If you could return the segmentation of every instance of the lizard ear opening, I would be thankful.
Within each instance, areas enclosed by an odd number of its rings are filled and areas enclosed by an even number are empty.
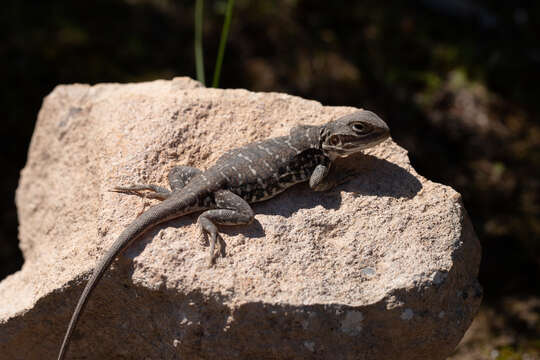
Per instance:
[[[336,146],[340,145],[341,141],[339,137],[340,136],[332,136],[328,141],[328,143],[332,146]]]

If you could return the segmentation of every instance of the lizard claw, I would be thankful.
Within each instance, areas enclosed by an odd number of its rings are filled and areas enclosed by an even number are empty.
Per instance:
[[[135,185],[128,187],[115,187],[107,191],[130,195],[134,195],[142,198],[149,199],[154,199],[163,200],[170,196],[171,192],[166,189],[157,186],[151,185]]]
[[[111,192],[112,192],[128,194],[133,194],[136,192],[133,190],[128,189],[130,188],[120,187],[115,187],[106,191]]]
[[[143,189],[137,186],[129,186],[131,187],[125,186],[126,187],[120,186],[116,186],[111,189],[107,190],[110,192],[122,193],[127,194],[140,195]]]
[[[220,256],[224,258],[226,254],[225,252],[226,244],[225,242],[219,233],[209,233],[205,231],[205,230],[201,228],[201,245],[205,246],[209,246],[209,253],[207,263],[209,269],[215,264],[216,259]],[[218,244],[219,250],[215,252],[216,243]]]

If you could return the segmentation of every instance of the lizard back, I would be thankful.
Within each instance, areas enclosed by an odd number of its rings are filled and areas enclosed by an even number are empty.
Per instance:
[[[194,188],[203,185],[209,193],[221,189],[229,190],[251,203],[266,200],[301,182],[307,181],[317,165],[323,163],[329,163],[329,159],[325,156],[320,148],[319,139],[320,128],[313,126],[300,126],[292,129],[290,135],[273,138],[247,145],[227,152],[219,158],[215,164],[202,174],[194,178],[186,188],[185,191],[199,192]],[[207,188],[208,184],[211,184],[212,189]]]

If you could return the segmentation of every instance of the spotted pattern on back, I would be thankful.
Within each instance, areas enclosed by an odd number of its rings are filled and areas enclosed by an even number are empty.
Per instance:
[[[205,179],[197,177],[190,183],[195,184],[212,184],[211,188],[201,189],[210,193],[219,189],[228,189],[250,203],[268,199],[298,183],[307,181],[318,164],[329,164],[329,160],[319,148],[319,138],[320,128],[312,126],[302,126],[292,129],[290,135],[271,139],[251,144],[225,153],[216,163],[204,173]],[[193,186],[187,186],[186,191],[198,191],[195,189],[189,189]]]

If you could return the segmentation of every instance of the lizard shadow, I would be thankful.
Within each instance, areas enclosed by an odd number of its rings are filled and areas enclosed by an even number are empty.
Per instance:
[[[255,218],[254,221],[247,225],[220,226],[220,232],[227,235],[232,236],[236,235],[241,234],[248,238],[260,238],[266,235],[263,227],[260,222]]]
[[[342,202],[341,191],[349,192],[357,196],[363,195],[380,196],[411,199],[423,188],[420,181],[406,169],[387,160],[370,155],[362,154],[357,154],[343,159],[337,159],[331,169],[327,179],[331,183],[336,184],[334,188],[325,192],[313,192],[306,183],[300,184],[266,202],[254,204],[253,208],[257,214],[289,216],[301,209],[307,209],[321,206],[328,210],[340,208]]]
[[[132,258],[140,254],[146,247],[150,243],[157,237],[160,231],[167,227],[178,228],[187,227],[191,225],[196,225],[200,212],[195,212],[197,213],[188,214],[180,218],[171,220],[164,224],[159,225],[151,229],[141,237],[142,238],[124,251],[128,258]],[[245,225],[226,226],[224,225],[219,226],[219,234],[218,239],[219,245],[215,246],[225,257],[227,244],[226,240],[220,235],[232,236],[241,234],[248,238],[260,238],[266,235],[260,222],[256,218],[252,223]],[[208,241],[203,242],[208,246]]]
[[[422,183],[408,170],[398,165],[387,160],[370,155],[362,154],[356,154],[339,162],[336,167],[336,171],[338,178],[340,173],[347,173],[354,178],[340,186],[337,188],[358,195],[370,195],[375,196],[411,199],[422,189]]]

